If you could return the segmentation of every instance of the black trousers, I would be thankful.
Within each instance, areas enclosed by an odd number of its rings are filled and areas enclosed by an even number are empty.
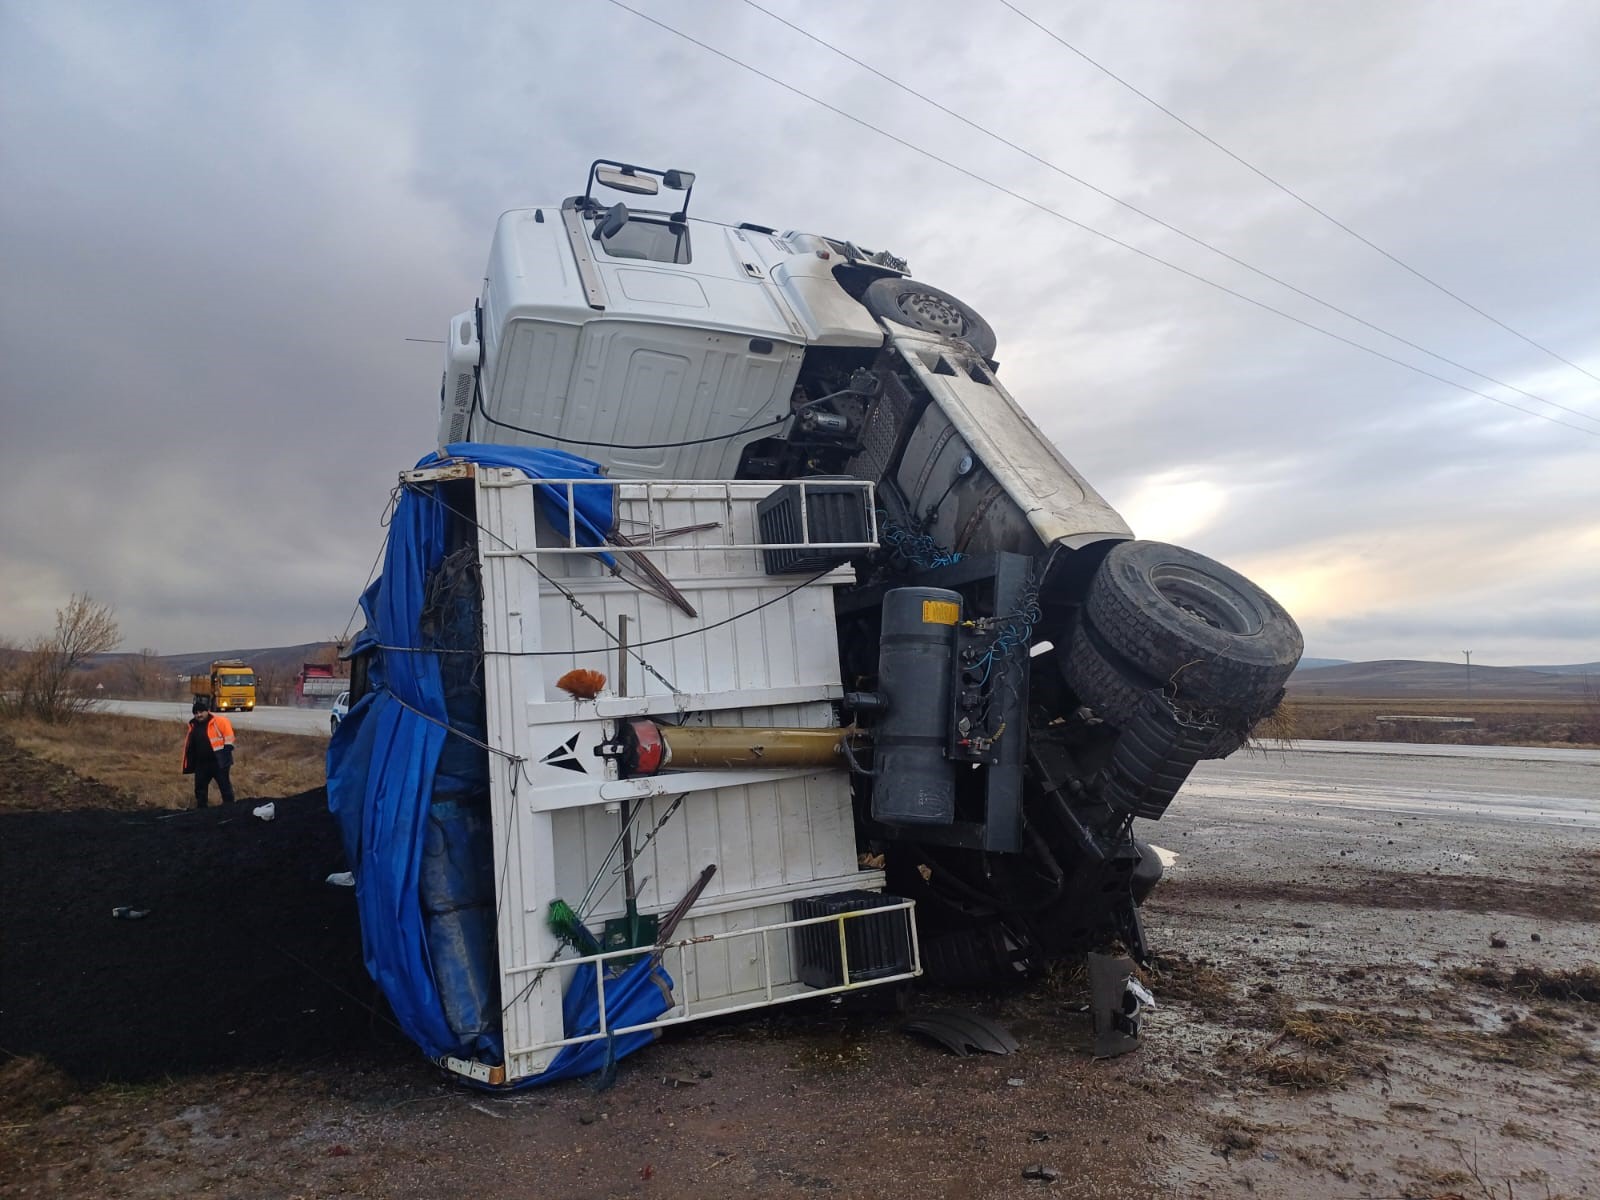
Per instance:
[[[197,763],[193,774],[196,808],[207,807],[209,786],[212,779],[216,780],[222,803],[231,804],[235,802],[235,797],[229,776],[232,763],[221,758],[211,763]]]

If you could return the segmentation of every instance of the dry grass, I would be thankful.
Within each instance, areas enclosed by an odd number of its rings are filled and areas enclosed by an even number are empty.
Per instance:
[[[1251,1072],[1267,1082],[1300,1090],[1331,1087],[1343,1082],[1349,1073],[1349,1067],[1339,1060],[1310,1051],[1286,1051],[1276,1048],[1267,1048],[1248,1058],[1246,1065]]]
[[[1264,740],[1276,742],[1291,742],[1306,735],[1300,726],[1299,708],[1286,699],[1253,726],[1250,733],[1251,744],[1257,744]]]
[[[1373,1015],[1338,1009],[1304,1009],[1279,1013],[1278,1028],[1282,1033],[1315,1050],[1328,1051],[1352,1045],[1356,1039],[1377,1039],[1394,1032],[1393,1023]]]
[[[1534,699],[1384,698],[1292,694],[1269,720],[1282,721],[1289,732],[1279,734],[1265,724],[1257,727],[1253,737],[1310,740],[1394,741],[1433,744],[1482,744],[1575,747],[1600,745],[1600,717],[1593,702],[1577,696]],[[1474,718],[1473,726],[1455,727],[1422,723],[1377,725],[1378,715],[1457,716]]]
[[[173,809],[193,806],[193,782],[180,769],[186,723],[104,714],[88,714],[65,726],[29,720],[7,720],[3,727],[21,749],[133,795],[141,806]],[[303,735],[260,732],[238,727],[238,744],[231,778],[239,801],[296,794],[325,784],[326,739]]]
[[[1219,1014],[1234,1003],[1233,985],[1224,974],[1202,958],[1190,959],[1180,955],[1162,955],[1155,959],[1148,981],[1162,998],[1186,1001],[1207,1014]]]

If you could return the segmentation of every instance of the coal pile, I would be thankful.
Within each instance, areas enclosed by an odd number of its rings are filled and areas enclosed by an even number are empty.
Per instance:
[[[393,1057],[404,1045],[361,962],[361,943],[353,889],[328,885],[327,875],[347,869],[335,825],[322,789],[275,801],[275,820],[260,821],[246,804],[186,812],[81,810],[0,812],[0,1046],[11,1055],[42,1055],[81,1081],[136,1081],[193,1071],[264,1066],[327,1058]]]

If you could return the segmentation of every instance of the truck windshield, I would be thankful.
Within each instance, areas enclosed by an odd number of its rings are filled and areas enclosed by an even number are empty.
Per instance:
[[[219,675],[219,682],[221,686],[252,686],[254,682],[254,674],[239,674],[235,673]]]
[[[650,220],[633,217],[612,235],[600,237],[599,241],[606,253],[613,257],[651,260],[660,262],[685,264],[691,262],[689,232],[686,224]]]

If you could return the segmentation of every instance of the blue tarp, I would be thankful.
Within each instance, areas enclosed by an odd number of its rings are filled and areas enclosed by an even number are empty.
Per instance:
[[[445,1013],[470,1010],[459,990],[475,988],[480,997],[488,980],[460,981],[463,971],[482,974],[459,960],[435,965],[429,950],[429,913],[423,901],[423,860],[441,752],[449,733],[439,656],[410,649],[423,645],[420,623],[428,582],[444,558],[451,515],[434,495],[406,488],[401,494],[391,521],[382,573],[360,598],[367,624],[351,651],[369,654],[368,689],[337,728],[328,752],[328,796],[354,872],[366,967],[387,998],[400,1025],[429,1057],[500,1058],[499,1030],[453,1029]],[[447,446],[447,457],[520,470],[534,479],[599,477],[599,464],[556,450],[459,443]],[[614,1027],[651,1021],[670,1005],[671,980],[645,959],[605,984],[609,1024]],[[546,1072],[522,1083],[541,1083],[591,1071],[649,1041],[647,1033],[563,1048]],[[593,485],[574,488],[575,522],[581,544],[600,545],[614,525],[613,490]],[[592,966],[577,970],[564,1003],[567,1036],[581,1036],[599,1029]],[[565,488],[540,486],[540,503],[559,530],[569,527]],[[417,466],[436,465],[446,459],[430,453]],[[441,997],[440,986],[452,988],[450,1005]]]

